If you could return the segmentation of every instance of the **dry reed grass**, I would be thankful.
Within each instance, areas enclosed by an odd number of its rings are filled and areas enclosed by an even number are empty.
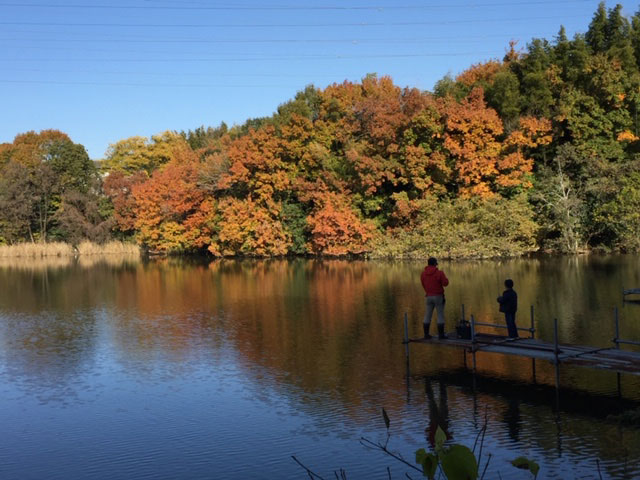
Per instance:
[[[72,257],[76,255],[84,256],[93,255],[123,255],[138,258],[140,255],[140,250],[138,246],[134,244],[116,241],[112,241],[104,244],[97,244],[90,242],[81,242],[75,250],[72,245],[62,242],[40,243],[24,243],[12,245],[0,245],[0,258],[30,258],[34,259],[48,257]]]
[[[121,255],[138,257],[140,254],[140,248],[135,244],[117,241],[113,241],[102,244],[97,244],[86,241],[80,243],[77,247],[77,252],[79,256],[94,255]]]
[[[74,252],[73,247],[69,244],[61,242],[52,242],[50,243],[24,243],[12,245],[0,245],[0,258],[31,258],[54,257],[61,257],[74,256]]]

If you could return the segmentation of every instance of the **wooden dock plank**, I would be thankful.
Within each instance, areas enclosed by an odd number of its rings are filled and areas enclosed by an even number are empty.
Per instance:
[[[458,339],[452,332],[449,339],[438,339],[437,337],[427,340],[420,338],[412,339],[408,342],[463,348],[469,351],[478,353],[483,352],[525,357],[543,360],[555,363],[556,359],[555,344],[537,339],[529,338],[510,339],[499,335],[477,334],[475,343],[469,339]],[[640,375],[640,352],[629,351],[608,347],[599,347],[565,344],[558,344],[558,363],[578,366]]]

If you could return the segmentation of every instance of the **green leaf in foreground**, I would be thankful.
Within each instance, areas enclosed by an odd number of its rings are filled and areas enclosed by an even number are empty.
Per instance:
[[[517,468],[526,470],[530,470],[532,474],[536,477],[539,471],[539,465],[534,461],[521,456],[511,461],[511,464]]]
[[[436,455],[432,453],[427,453],[424,448],[422,448],[416,451],[416,462],[422,466],[423,470],[423,475],[431,480],[435,479],[435,475],[438,464],[438,459]]]
[[[447,437],[445,432],[444,432],[440,426],[438,426],[438,427],[435,434],[435,448],[438,453],[442,448],[445,442]]]
[[[456,444],[440,453],[439,456],[444,473],[449,480],[475,480],[478,476],[478,467],[476,459],[472,451],[467,446]]]

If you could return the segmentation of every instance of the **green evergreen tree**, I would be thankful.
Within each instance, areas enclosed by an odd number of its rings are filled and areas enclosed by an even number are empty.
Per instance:
[[[489,105],[495,109],[500,115],[505,126],[505,130],[509,132],[516,126],[520,111],[521,102],[520,87],[520,83],[516,74],[508,70],[497,72],[494,78],[493,84],[487,88],[486,97]]]
[[[634,51],[631,36],[631,26],[627,18],[622,15],[622,7],[619,3],[615,8],[611,9],[607,20],[607,31],[608,52],[609,56],[620,61],[624,69],[629,72],[637,70]]]
[[[606,52],[608,48],[608,41],[607,37],[608,23],[607,13],[604,1],[600,2],[587,31],[585,37],[588,44],[594,53]]]

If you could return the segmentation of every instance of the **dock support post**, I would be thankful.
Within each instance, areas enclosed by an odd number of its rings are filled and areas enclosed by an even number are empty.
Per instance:
[[[530,337],[533,338],[535,337],[534,317],[534,307],[535,306],[531,305],[530,310],[530,321],[531,325],[530,330]]]
[[[556,317],[554,320],[554,352],[555,358],[554,362],[555,366],[555,371],[556,393],[556,405],[559,410],[559,397],[560,377],[559,366],[560,362],[559,358],[558,335],[558,321]]]
[[[615,339],[614,337],[615,348],[618,349],[620,348],[619,339],[619,315],[618,308],[617,305],[614,309],[615,331]],[[621,397],[621,376],[620,372],[617,372],[617,384],[618,396]]]
[[[465,305],[463,304],[461,304],[461,324],[464,323],[465,319]],[[463,358],[464,366],[465,370],[467,368],[467,364],[466,349],[463,349]]]
[[[530,331],[530,338],[533,339],[535,338],[534,316],[534,307],[535,306],[531,305],[530,310],[530,320],[531,324]],[[532,357],[532,368],[533,382],[536,383],[536,362],[535,357]]]
[[[470,315],[471,336],[472,344],[472,354],[473,372],[475,375],[476,369],[476,349],[475,328],[475,323],[474,314]]]
[[[619,349],[619,317],[617,305],[614,309],[615,330],[615,337],[613,340],[614,343],[616,348]]]
[[[408,325],[408,316],[407,312],[405,312],[404,317],[404,335],[405,351],[407,362],[409,361],[409,346]]]
[[[410,386],[410,356],[408,328],[408,315],[405,311],[404,318],[404,341],[405,345],[406,365],[407,392],[408,399],[409,398]]]

